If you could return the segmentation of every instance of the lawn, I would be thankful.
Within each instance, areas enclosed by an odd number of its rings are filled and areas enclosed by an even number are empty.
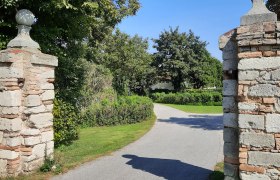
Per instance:
[[[222,162],[218,163],[215,167],[214,172],[209,176],[209,180],[224,180],[224,164],[225,163]]]
[[[123,125],[110,127],[102,127],[86,128],[80,129],[79,139],[72,144],[68,146],[63,146],[55,149],[55,159],[57,163],[62,165],[62,172],[66,172],[69,170],[82,164],[93,160],[97,158],[111,153],[133,142],[141,137],[149,131],[152,127],[157,117],[153,116],[153,117],[147,120],[140,123],[127,125]],[[52,173],[46,173],[38,172],[28,176],[23,176],[16,178],[6,178],[10,180],[16,179],[19,180],[26,180],[33,179],[40,180],[47,179],[55,174]]]
[[[223,113],[223,109],[222,106],[202,106],[188,105],[184,105],[168,104],[163,104],[173,108],[186,112],[190,113],[205,114],[221,114]]]

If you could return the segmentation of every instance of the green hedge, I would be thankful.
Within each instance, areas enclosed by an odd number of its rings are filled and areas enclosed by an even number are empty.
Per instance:
[[[159,103],[172,104],[191,105],[213,105],[218,106],[222,105],[222,94],[219,92],[212,91],[210,92],[195,92],[175,93],[171,93],[167,94],[165,93],[157,93],[151,94],[151,98],[152,98],[154,102]]]
[[[54,120],[53,124],[54,128],[54,137],[55,147],[57,147],[63,144],[66,145],[77,139],[78,139],[78,132],[77,123],[78,117],[73,106],[72,105],[56,99],[54,102],[54,106],[53,110]]]
[[[140,122],[152,116],[153,112],[153,104],[152,100],[146,97],[134,96],[128,96],[124,97],[120,97],[113,101],[106,100],[102,100],[102,101],[98,103],[94,103],[86,109],[81,113],[81,119],[80,124],[83,126],[87,126],[91,127],[96,126],[110,126],[124,124],[130,124]]]

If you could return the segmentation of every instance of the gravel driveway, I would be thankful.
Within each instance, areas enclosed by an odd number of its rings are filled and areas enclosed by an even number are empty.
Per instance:
[[[222,152],[223,143],[222,136],[223,131],[222,119],[222,115],[202,115],[186,113],[163,105],[155,104],[155,112],[158,118],[156,123],[152,130],[139,140],[116,152],[109,156],[102,157],[94,161],[81,166],[63,175],[57,176],[52,179],[57,180],[157,180],[161,179],[176,180],[206,180],[216,163],[223,159]]]

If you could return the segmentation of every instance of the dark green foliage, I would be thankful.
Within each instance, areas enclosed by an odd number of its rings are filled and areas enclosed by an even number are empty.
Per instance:
[[[269,10],[276,13],[279,21],[280,15],[280,0],[268,0],[266,5]]]
[[[213,106],[211,105],[220,106],[222,103],[222,94],[219,92],[212,91],[207,92],[205,91],[200,92],[190,91],[192,92],[178,93],[171,93],[167,94],[163,93],[155,93],[151,95],[151,98],[157,103],[173,104],[190,105],[206,105]]]
[[[45,163],[40,167],[40,171],[43,172],[48,172],[52,171],[56,174],[57,174],[61,173],[62,169],[62,166],[59,164],[53,159],[47,159],[43,162]]]
[[[208,87],[221,87],[222,77],[222,67],[221,62],[214,58],[210,56],[210,55],[206,48],[207,42],[201,41],[199,37],[194,35],[195,34],[191,31],[188,33],[182,32],[184,33],[179,32],[178,26],[174,31],[171,27],[169,31],[165,31],[160,34],[159,38],[154,40],[155,44],[154,47],[158,50],[154,55],[154,59],[153,66],[157,69],[158,77],[159,81],[171,81],[173,84],[176,92],[181,91],[187,87],[197,88]]]
[[[40,171],[43,172],[50,172],[52,169],[55,163],[55,161],[51,159],[46,159],[44,163],[40,168]]]
[[[72,141],[77,139],[78,137],[77,120],[78,118],[72,105],[64,102],[60,100],[55,100],[54,103],[53,116],[54,114],[54,124],[53,122],[54,130],[54,135],[55,147],[57,147],[63,144],[67,145],[71,143]]]
[[[152,116],[153,112],[153,105],[152,100],[146,97],[134,96],[128,96],[124,97],[120,97],[114,101],[104,100],[98,103],[94,103],[82,112],[82,120],[81,124],[84,126],[108,126],[124,124],[130,124],[140,122]]]
[[[136,35],[132,37],[127,34],[121,32],[118,28],[112,35],[107,37],[104,41],[104,44],[98,47],[98,51],[103,53],[98,53],[94,56],[99,56],[94,62],[102,65],[109,69],[113,75],[113,86],[116,91],[121,95],[130,95],[131,93],[135,93],[139,95],[146,95],[149,87],[153,82],[155,71],[150,65],[152,61],[152,57],[148,52],[148,40],[143,38]]]

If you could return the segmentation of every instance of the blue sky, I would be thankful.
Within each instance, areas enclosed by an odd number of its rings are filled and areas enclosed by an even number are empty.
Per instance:
[[[250,9],[252,5],[250,0],[140,0],[142,8],[138,12],[136,16],[129,17],[123,20],[119,26],[120,30],[131,35],[137,34],[146,38],[158,38],[160,33],[165,29],[169,30],[169,26],[174,27],[180,26],[180,31],[188,32],[189,28],[190,29],[203,40],[208,42],[210,44],[206,47],[212,55],[220,60],[221,60],[221,53],[218,47],[218,39],[220,35],[240,25],[240,17],[247,13]],[[150,52],[154,51],[152,48],[153,43],[150,40]]]

